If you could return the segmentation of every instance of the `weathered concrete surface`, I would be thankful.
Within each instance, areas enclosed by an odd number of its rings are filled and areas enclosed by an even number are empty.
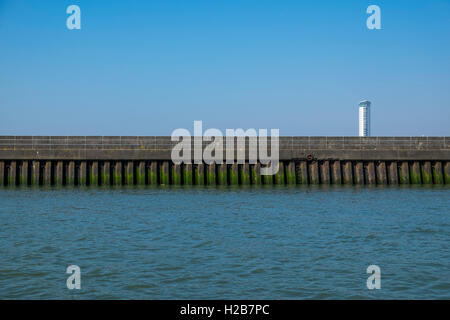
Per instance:
[[[170,159],[172,149],[176,142],[172,142],[170,137],[107,137],[83,136],[79,137],[43,136],[0,136],[0,160],[133,160],[165,160]],[[298,160],[310,158],[319,160],[386,161],[441,161],[450,159],[450,137],[279,137],[280,160]],[[248,161],[249,140],[246,141],[244,153]],[[224,160],[227,152],[227,145],[224,143]],[[191,148],[193,156],[195,147],[193,144]],[[237,155],[237,147],[234,151],[235,160]],[[209,142],[203,142],[204,148]]]
[[[5,160],[108,160],[166,160],[171,158],[171,150],[129,150],[41,150],[37,151],[29,150],[0,150],[0,159]],[[306,160],[308,155],[318,160],[327,160],[374,161],[434,161],[450,159],[450,150],[400,150],[396,151],[388,150],[369,150],[365,151],[347,150],[316,150],[314,151],[302,151],[280,152],[280,160]]]

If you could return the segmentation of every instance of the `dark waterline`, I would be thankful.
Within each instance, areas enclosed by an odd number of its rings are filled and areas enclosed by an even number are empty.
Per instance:
[[[124,299],[128,298],[143,299],[291,299],[314,298],[359,299],[450,298],[450,250],[450,188],[433,186],[379,187],[266,187],[211,187],[75,188],[21,188],[0,190],[0,298]],[[73,264],[81,266],[81,291],[68,290],[66,286],[66,267]],[[366,286],[366,268],[373,263],[381,267],[381,290],[368,290]]]

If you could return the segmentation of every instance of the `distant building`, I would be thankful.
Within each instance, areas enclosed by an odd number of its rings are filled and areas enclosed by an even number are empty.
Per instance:
[[[370,110],[371,102],[366,100],[364,100],[359,102],[359,136],[369,136],[371,135],[370,130]]]

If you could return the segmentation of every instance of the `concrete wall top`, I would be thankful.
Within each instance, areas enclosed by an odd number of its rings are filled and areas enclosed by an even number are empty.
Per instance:
[[[108,150],[131,150],[135,149],[152,150],[163,150],[170,149],[179,142],[171,141],[171,137],[167,136],[0,136],[0,150],[76,150],[85,149]],[[397,150],[401,149],[408,150],[450,150],[450,137],[316,137],[285,137],[279,137],[279,146],[280,150],[296,150],[300,149],[317,150]],[[202,141],[203,146],[210,144],[210,142]],[[246,146],[248,146],[248,139],[246,139]],[[194,145],[194,140],[192,137],[192,142]],[[270,136],[267,141],[270,142]]]
[[[169,160],[171,156],[171,150],[178,142],[167,136],[0,136],[0,160],[36,160],[40,159],[57,160]],[[279,160],[308,159],[368,160],[450,160],[450,137],[279,137]],[[249,142],[246,138],[245,145],[245,156],[248,160]],[[203,147],[212,142],[202,141]],[[192,153],[195,145],[194,139],[192,139]],[[222,150],[226,153],[226,141]],[[270,136],[267,146],[270,150]],[[235,154],[241,148],[235,147]]]

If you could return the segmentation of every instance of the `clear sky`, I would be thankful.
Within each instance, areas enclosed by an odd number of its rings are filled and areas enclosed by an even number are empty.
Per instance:
[[[357,102],[363,99],[372,100],[372,135],[388,136],[393,135],[450,135],[450,0],[340,1],[232,0],[86,1],[0,0],[0,135],[170,135],[175,128],[186,128],[193,131],[193,120],[203,120],[204,128],[280,128],[280,135],[357,135]],[[81,9],[81,30],[69,30],[66,26],[66,7],[76,3]],[[368,30],[366,8],[373,3],[381,8],[381,30]]]

